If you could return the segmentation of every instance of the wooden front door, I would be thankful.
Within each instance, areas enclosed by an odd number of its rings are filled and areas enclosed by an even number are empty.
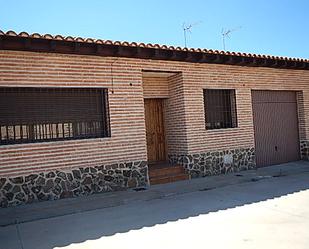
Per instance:
[[[166,152],[165,139],[164,126],[163,103],[163,99],[144,99],[145,111],[146,136],[147,142],[147,146],[148,162],[153,163],[166,160]]]

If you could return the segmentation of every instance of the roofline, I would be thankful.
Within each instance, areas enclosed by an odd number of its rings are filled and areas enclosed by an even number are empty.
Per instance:
[[[53,36],[49,34],[42,35],[37,33],[30,34],[23,32],[18,34],[13,31],[4,32],[0,30],[0,50],[11,50],[71,54],[89,55],[133,58],[189,62],[194,63],[208,63],[234,65],[245,66],[279,68],[305,70],[309,70],[309,60],[305,59],[281,57],[275,56],[261,55],[223,51],[202,49],[185,48],[162,45],[154,44],[148,44],[132,42],[133,43],[125,42],[75,37],[65,37],[58,35]]]

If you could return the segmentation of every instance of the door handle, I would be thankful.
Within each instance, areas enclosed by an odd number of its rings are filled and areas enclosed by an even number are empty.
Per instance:
[[[278,147],[276,145],[275,147],[275,151],[278,151]]]

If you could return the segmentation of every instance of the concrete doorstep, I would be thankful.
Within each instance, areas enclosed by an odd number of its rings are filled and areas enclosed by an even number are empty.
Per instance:
[[[231,173],[226,175],[213,176],[188,180],[165,184],[151,186],[144,190],[140,189],[98,194],[84,197],[64,199],[55,201],[40,202],[31,204],[14,207],[0,209],[0,226],[2,227],[14,224],[18,224],[27,222],[73,214],[94,210],[118,206],[141,201],[147,201],[157,199],[199,191],[206,191],[232,185],[261,181],[272,178],[296,175],[305,173],[309,173],[309,162],[302,161],[301,161],[261,168],[255,170],[243,171],[235,173]]]

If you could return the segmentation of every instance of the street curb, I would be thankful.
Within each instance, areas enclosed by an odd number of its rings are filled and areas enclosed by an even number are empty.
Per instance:
[[[20,206],[0,209],[0,227],[51,218],[91,211],[100,209],[109,208],[132,203],[139,201],[148,201],[158,199],[168,198],[174,196],[200,191],[209,191],[227,186],[246,183],[249,184],[257,181],[273,179],[280,177],[286,177],[300,174],[309,173],[309,162],[305,161],[296,162],[245,171],[238,172],[225,175],[212,176],[165,184],[151,186],[142,191],[136,191],[132,189],[124,191],[98,194],[76,198],[65,199],[54,201],[41,202]]]

